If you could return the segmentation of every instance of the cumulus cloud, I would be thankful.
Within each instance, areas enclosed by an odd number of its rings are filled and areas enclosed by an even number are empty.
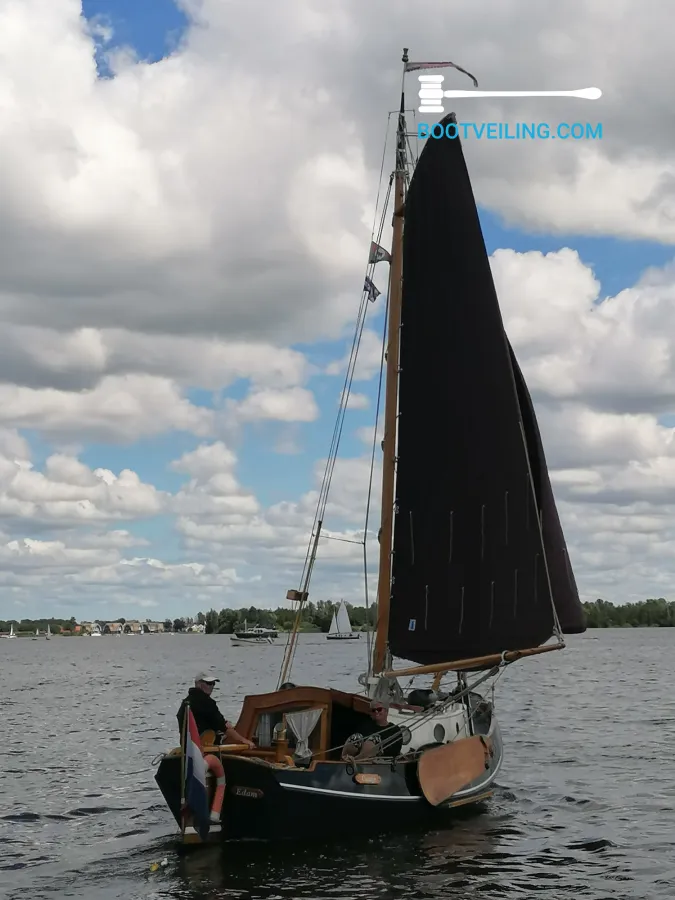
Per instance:
[[[55,453],[46,460],[43,471],[37,471],[28,457],[29,449],[16,432],[0,431],[0,519],[21,520],[25,522],[60,525],[134,519],[157,515],[164,509],[165,496],[153,486],[142,482],[136,473],[127,469],[117,474],[102,468],[92,470],[75,458]]]
[[[412,57],[444,58],[450,45],[463,47],[458,62],[476,73],[483,88],[550,89],[598,84],[605,94],[599,102],[529,99],[457,101],[459,121],[603,121],[602,141],[465,141],[465,151],[478,201],[510,222],[555,233],[608,234],[675,244],[674,137],[668,90],[674,68],[667,7],[658,1],[544,4],[455,3],[450,17],[443,0],[419,0],[416,5],[308,0],[278,7],[265,1],[180,0],[191,21],[183,42],[168,58],[149,65],[119,46],[105,18],[84,22],[78,0],[25,0],[0,9],[3,56],[0,62],[0,491],[0,580],[13,598],[44,591],[68,603],[207,603],[247,581],[256,600],[274,604],[297,577],[309,538],[323,465],[317,464],[311,489],[268,506],[240,482],[230,434],[275,423],[274,447],[287,455],[302,450],[302,433],[321,413],[310,384],[315,371],[295,346],[343,337],[358,304],[373,221],[385,124],[399,89],[398,47],[410,46]],[[508,330],[535,399],[578,580],[586,597],[605,591],[620,600],[668,589],[675,543],[674,365],[675,270],[666,266],[610,298],[572,247],[547,255],[500,249],[491,260]],[[338,461],[316,575],[358,601],[372,429],[363,428],[363,455]],[[174,492],[162,491],[127,468],[117,472],[83,465],[76,448],[89,441],[126,443],[178,431],[201,442],[172,466],[186,481]],[[180,559],[159,559],[153,543],[144,557],[130,521],[170,515],[183,542]],[[378,322],[367,321],[354,383],[376,377],[382,357]],[[35,433],[53,445],[38,466],[20,429]],[[113,78],[98,78],[95,59],[104,47]],[[322,363],[324,375],[343,376],[347,358]],[[380,456],[378,444],[371,530],[376,531]],[[212,409],[194,399],[197,388],[215,393]],[[648,97],[639,76],[647,66],[653,75]],[[236,382],[247,382],[235,399],[222,394]],[[356,391],[351,406],[364,409],[366,393]],[[353,35],[368,35],[368,54]]]
[[[269,420],[288,422],[310,422],[317,418],[319,411],[314,396],[311,391],[298,387],[283,390],[267,389],[254,389],[240,402],[230,401],[227,406],[235,418],[241,422]]]
[[[400,68],[394,47],[405,44],[430,57],[446,54],[449,39],[464,49],[462,61],[479,74],[482,85],[504,88],[568,84],[570,70],[582,83],[601,84],[605,97],[595,104],[562,100],[462,101],[457,113],[466,120],[603,119],[604,140],[581,144],[562,141],[499,142],[473,141],[467,149],[478,198],[510,219],[550,230],[632,234],[673,242],[672,137],[655,101],[634,97],[640,83],[633,75],[644,60],[663,69],[650,96],[658,96],[671,67],[665,7],[649,0],[641,8],[592,5],[571,0],[545,17],[534,4],[504,7],[495,0],[479,12],[466,0],[456,5],[450,18],[441,0],[422,0],[414,9],[346,0],[339,7],[306,0],[281,14],[258,2],[235,6],[215,0],[184,4],[193,21],[180,47],[170,57],[150,65],[123,54],[112,61],[115,78],[97,79],[93,38],[75,0],[27,0],[2,11],[6,49],[0,73],[4,101],[0,115],[0,187],[3,193],[0,311],[8,323],[64,328],[123,328],[138,332],[205,334],[286,341],[338,334],[352,310],[367,254],[385,122],[396,97]],[[369,33],[369,54],[363,54],[352,36]],[[388,20],[387,40],[377,40],[383,14]],[[293,35],[293,53],[288,53],[282,35]],[[242,128],[255,112],[260,128]],[[625,108],[631,108],[631,129],[625,127]],[[436,23],[431,40],[426,22]]]
[[[32,326],[7,325],[0,334],[0,380],[34,388],[52,387],[69,391],[92,389],[106,376],[123,376],[144,374],[170,379],[184,387],[199,387],[217,392],[240,380],[247,380],[258,386],[290,387],[301,384],[313,373],[304,355],[295,350],[264,342],[223,340],[216,337],[204,338],[181,335],[145,334],[122,329],[101,329],[85,327],[64,331]]]
[[[175,562],[133,554],[133,550],[150,544],[125,528],[109,529],[115,521],[140,521],[166,513],[172,497],[143,482],[134,471],[122,470],[118,475],[107,469],[91,469],[76,458],[57,453],[47,458],[40,472],[30,460],[30,450],[25,440],[14,431],[0,429],[0,583],[6,591],[5,596],[32,607],[34,614],[46,614],[45,602],[60,606],[61,613],[72,606],[101,607],[101,615],[111,614],[111,608],[130,603],[139,607],[166,607],[211,591],[227,591],[242,581],[233,567],[223,567],[209,560]],[[211,457],[212,489],[223,491],[222,475],[214,469]],[[186,463],[194,469],[200,452],[195,450]],[[52,532],[56,537],[29,537],[26,533]],[[0,614],[10,614],[6,607]]]
[[[238,572],[254,572],[263,576],[253,592],[255,596],[265,596],[267,603],[281,602],[287,589],[299,579],[312,531],[319,490],[326,466],[325,459],[314,465],[314,488],[295,500],[283,501],[264,508],[239,485],[236,475],[236,455],[221,442],[202,446],[173,463],[173,468],[192,476],[175,498],[176,526],[189,549],[206,551],[216,557],[224,556],[236,566]],[[363,589],[363,543],[367,492],[370,473],[369,463],[363,458],[339,458],[335,467],[322,536],[314,590],[325,591],[340,585],[341,596],[359,598]],[[379,521],[378,468],[374,473],[375,488],[368,537],[368,550],[374,555],[374,541]]]
[[[63,391],[50,388],[34,389],[12,385],[0,385],[0,424],[37,430],[56,439],[69,439],[76,436],[90,440],[118,441],[123,442],[155,435],[170,430],[186,431],[199,435],[209,434],[213,427],[213,414],[211,410],[195,406],[181,394],[179,388],[170,380],[147,375],[105,376],[94,389],[78,392]]]

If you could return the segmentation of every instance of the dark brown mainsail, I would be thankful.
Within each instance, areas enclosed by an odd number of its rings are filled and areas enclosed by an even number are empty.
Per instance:
[[[459,139],[429,139],[415,168],[405,204],[396,504],[388,638],[391,654],[424,665],[538,646],[555,633],[551,592],[563,631],[585,631],[582,611],[554,501],[534,410],[523,378],[506,337],[473,194]],[[443,127],[456,120],[450,115],[442,121]],[[541,509],[541,529],[536,518]]]

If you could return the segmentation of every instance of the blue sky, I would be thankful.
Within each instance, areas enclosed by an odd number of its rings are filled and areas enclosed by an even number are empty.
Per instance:
[[[321,415],[316,422],[294,425],[293,431],[301,452],[281,455],[275,451],[275,441],[285,427],[276,422],[249,428],[235,446],[239,459],[238,474],[240,482],[253,490],[265,506],[302,493],[312,487],[312,472],[315,461],[325,455],[330,442],[336,411],[336,399],[342,386],[342,377],[317,376],[310,383],[320,405]],[[635,282],[646,267],[662,265],[674,257],[671,248],[647,241],[625,241],[610,237],[587,237],[573,234],[553,235],[530,233],[505,226],[494,213],[481,209],[481,220],[489,253],[504,246],[520,251],[536,250],[546,253],[568,246],[578,251],[583,262],[592,267],[602,286],[601,297],[613,294]],[[84,15],[110,24],[116,32],[106,51],[118,46],[132,46],[140,59],[155,61],[170,53],[177,44],[188,23],[185,15],[172,0],[154,0],[145,4],[132,0],[83,0]],[[184,475],[169,471],[169,463],[198,444],[192,435],[172,433],[130,446],[88,445],[80,457],[90,466],[106,466],[117,472],[125,466],[134,469],[142,478],[165,490],[176,491],[184,480]],[[354,390],[371,398],[371,409],[350,411],[342,447],[342,455],[357,455],[362,448],[353,431],[360,426],[371,426],[377,386],[375,378],[371,383],[354,385]],[[163,558],[180,559],[182,550],[169,521],[155,520],[149,522],[124,524],[133,532],[157,541],[162,547]],[[344,342],[299,348],[320,366],[341,358],[351,342],[350,334]],[[213,395],[207,391],[192,391],[189,396],[193,401],[208,407],[213,407]],[[245,395],[247,384],[240,381],[225,392],[224,396],[239,399]],[[98,66],[102,76],[108,73],[101,52]],[[379,328],[381,319],[377,315],[370,324]],[[355,285],[355,311],[358,303],[358,289]]]
[[[159,337],[156,345],[152,343],[156,331],[164,328],[165,310],[170,306],[170,300],[187,308],[187,313],[193,315],[182,293],[185,290],[185,283],[190,289],[203,292],[205,309],[210,303],[222,316],[214,328],[221,329],[224,322],[236,322],[228,335],[217,335],[223,341],[232,335],[238,339],[239,320],[227,317],[227,303],[235,304],[242,296],[250,296],[237,290],[233,274],[238,258],[239,247],[236,232],[239,228],[240,217],[251,211],[248,191],[257,176],[263,180],[266,174],[266,147],[262,156],[263,163],[249,163],[247,156],[237,157],[235,154],[232,159],[241,159],[236,166],[244,173],[240,180],[243,187],[238,198],[239,207],[234,202],[239,185],[234,184],[220,171],[221,155],[225,156],[231,128],[229,121],[224,123],[216,121],[219,114],[231,104],[234,94],[228,99],[229,82],[237,73],[247,77],[248,54],[253,53],[260,42],[257,30],[246,17],[251,13],[244,3],[237,9],[237,21],[220,20],[220,9],[217,3],[211,7],[208,27],[199,32],[198,39],[190,43],[190,50],[176,65],[156,67],[155,69],[144,66],[132,67],[115,85],[106,80],[113,76],[106,60],[111,51],[128,47],[140,61],[157,62],[179,50],[182,40],[190,26],[185,14],[174,0],[83,0],[83,13],[89,20],[97,37],[96,61],[100,78],[106,81],[98,86],[101,90],[95,92],[89,90],[90,86],[84,79],[91,79],[91,47],[79,41],[84,63],[73,70],[83,81],[73,93],[81,107],[73,100],[73,106],[54,112],[56,126],[51,121],[48,128],[39,120],[39,113],[34,127],[27,127],[26,132],[33,135],[45,135],[45,140],[53,140],[44,155],[44,161],[36,164],[35,172],[42,173],[52,166],[51,154],[61,162],[61,168],[54,164],[54,172],[66,171],[72,160],[66,156],[60,157],[62,134],[68,134],[71,144],[67,153],[71,153],[78,140],[83,142],[82,159],[88,152],[91,165],[81,167],[93,173],[91,181],[83,180],[87,189],[80,191],[81,183],[64,187],[61,183],[55,189],[67,191],[72,188],[73,210],[69,209],[66,202],[61,207],[68,208],[62,220],[56,222],[56,239],[69,247],[77,228],[67,217],[71,213],[76,216],[79,211],[96,221],[98,217],[104,222],[101,233],[104,236],[100,244],[95,243],[100,238],[95,226],[89,234],[86,229],[82,233],[82,250],[79,245],[75,249],[76,270],[82,261],[82,270],[87,262],[93,266],[98,285],[98,260],[96,255],[110,238],[112,241],[118,239],[116,230],[122,222],[123,245],[126,239],[128,247],[123,247],[120,258],[129,250],[129,258],[133,258],[137,248],[129,237],[130,234],[140,234],[138,259],[143,259],[142,253],[149,253],[144,262],[148,264],[148,272],[154,262],[147,262],[155,252],[158,270],[148,279],[157,295],[154,298],[157,313],[153,326],[138,325],[135,308],[124,318],[124,312],[120,311],[119,328],[125,328],[132,333],[137,326],[143,339],[132,345],[146,349],[134,351],[133,367],[138,359],[142,363],[146,351],[151,362],[147,374],[139,363],[138,370],[148,380],[141,385],[140,377],[125,396],[123,387],[113,384],[109,394],[101,393],[105,411],[108,403],[111,409],[106,428],[95,431],[95,434],[110,434],[112,421],[116,430],[119,422],[124,420],[125,410],[138,399],[142,418],[147,410],[141,401],[147,401],[147,397],[158,398],[156,405],[147,411],[147,419],[158,409],[157,424],[153,418],[148,428],[134,428],[124,431],[124,426],[118,426],[120,435],[124,433],[160,433],[158,436],[127,443],[121,438],[116,442],[77,440],[88,423],[87,416],[94,418],[97,411],[85,407],[72,412],[62,432],[54,422],[63,411],[54,412],[42,395],[38,400],[31,394],[30,402],[42,409],[26,417],[35,424],[34,430],[21,433],[30,442],[35,469],[40,472],[47,458],[57,450],[77,453],[78,457],[88,467],[110,469],[114,474],[124,469],[132,469],[144,484],[175,495],[188,480],[187,474],[171,470],[171,463],[183,455],[196,450],[202,444],[214,441],[217,433],[237,455],[236,479],[243,491],[251,493],[265,509],[282,501],[295,501],[315,486],[314,473],[318,461],[327,455],[338,407],[337,402],[343,384],[343,374],[336,375],[325,374],[328,364],[344,358],[352,342],[351,328],[346,329],[342,340],[314,344],[299,344],[294,348],[304,354],[316,372],[305,385],[312,392],[321,413],[315,421],[286,423],[275,420],[244,421],[236,431],[203,429],[201,432],[210,436],[198,438],[199,428],[193,424],[202,414],[199,412],[195,416],[194,408],[213,411],[217,420],[219,415],[223,421],[222,411],[229,403],[246,401],[252,384],[247,380],[239,380],[216,394],[206,389],[187,389],[186,398],[192,406],[182,420],[181,404],[174,393],[163,393],[157,382],[170,382],[174,389],[177,384],[203,382],[199,380],[211,364],[215,373],[212,381],[209,374],[204,375],[203,383],[217,383],[222,373],[218,367],[228,368],[221,358],[214,354],[214,363],[209,358],[203,370],[190,368],[192,363],[183,365],[185,361],[178,358],[180,350],[176,350],[175,368],[172,365],[163,370]],[[632,286],[649,267],[662,267],[674,258],[672,246],[658,243],[655,240],[621,240],[610,236],[589,237],[574,232],[567,234],[529,232],[509,226],[494,212],[480,209],[484,235],[489,253],[505,247],[519,252],[540,251],[542,254],[553,253],[568,246],[577,252],[585,265],[590,267],[601,284],[599,302],[607,296],[614,296],[623,289]],[[225,533],[222,548],[207,548],[211,538],[200,537],[198,547],[185,545],[177,530],[175,518],[162,515],[125,521],[107,518],[101,528],[125,529],[150,542],[149,547],[123,548],[120,552],[123,557],[148,556],[174,564],[207,557],[210,550],[213,550],[212,560],[226,564],[229,534]],[[302,227],[298,226],[297,248],[301,248],[296,258],[291,251],[284,259],[312,259],[313,262],[321,257],[322,240],[327,236],[318,233],[316,245],[311,244],[311,252],[302,255],[317,233],[321,231],[323,218],[349,230],[355,215],[360,215],[360,205],[373,201],[374,197],[357,197],[354,206],[341,205],[336,201],[336,207],[324,212],[323,195],[321,203],[316,203],[317,209],[311,209],[311,203],[300,202],[292,212],[288,210],[294,201],[291,195],[298,185],[294,182],[292,191],[290,181],[280,191],[289,228],[296,227],[296,217],[302,221]],[[97,369],[95,346],[85,346],[86,341],[76,342],[65,349],[59,348],[59,328],[73,329],[80,325],[67,320],[68,303],[63,303],[64,319],[55,326],[46,321],[45,329],[54,328],[54,357],[44,367],[47,372],[50,365],[55,373],[63,363],[58,355],[61,353],[64,359],[70,354],[67,363],[77,369],[81,365],[85,380],[91,362],[91,372],[104,372],[102,380],[115,380],[108,372],[120,372],[127,363],[118,361],[125,356],[119,350],[105,346],[103,368],[110,363],[110,369]],[[322,122],[315,128],[314,119],[311,119],[312,129],[304,139],[309,148],[304,159],[302,153],[306,145],[291,148],[298,159],[297,171],[287,164],[284,171],[292,174],[288,178],[299,178],[300,193],[306,192],[309,197],[314,183],[318,192],[325,188],[318,175],[315,183],[308,163],[314,163],[336,145],[333,137],[326,136],[333,112],[325,120],[317,118],[317,122]],[[372,427],[377,392],[377,379],[354,383],[353,392],[367,396],[370,405],[366,409],[349,409],[341,445],[341,456],[355,458],[367,452],[362,440],[357,437],[357,430]],[[15,515],[18,525],[13,521],[7,535],[39,538],[50,532],[48,527],[52,520],[46,514],[36,526],[28,512],[6,514],[8,519]],[[273,268],[273,254],[279,250],[273,241],[267,247],[266,242],[270,230],[264,217],[268,214],[267,205],[261,201],[255,205],[264,209],[263,215],[251,218],[250,232],[241,227],[244,242],[252,232],[260,240],[261,255],[269,250],[269,271],[277,271]],[[220,236],[219,227],[226,240],[213,248],[206,237],[202,245],[208,249],[200,256],[202,244],[193,258],[182,222],[206,222],[205,232]],[[587,209],[577,217],[574,209],[567,209],[567,220],[579,222],[578,228],[593,226],[595,232],[603,220],[601,214],[604,197],[593,197]],[[178,335],[185,339],[185,345],[194,339],[192,346],[202,346],[194,335],[208,333],[209,326],[203,323],[211,321],[205,313],[203,319],[196,318],[185,326],[185,334]],[[212,495],[206,498],[204,509],[194,513],[195,519],[188,524],[203,535],[207,533],[205,525],[215,508]],[[368,309],[367,327],[381,334],[384,295]],[[306,35],[302,39],[307,41],[303,60],[313,73],[324,61],[313,56],[314,46]],[[26,116],[41,106],[48,108],[49,104],[42,98],[49,83],[46,80],[40,82],[39,102],[29,98],[26,101]],[[54,284],[61,277],[66,279],[59,285],[54,295],[62,299],[70,289],[75,293],[78,290],[61,274],[68,269],[65,263],[61,272],[56,272]],[[181,281],[183,260],[197,260],[196,273],[205,272],[204,281],[190,274],[188,279]],[[298,23],[286,22],[280,7],[275,7],[275,15],[279,16],[278,22],[260,24],[281,32],[287,26],[295,29]],[[106,320],[105,316],[97,318],[96,304],[101,297],[92,299],[91,320],[85,323],[93,328],[101,328],[101,333],[109,326],[99,324]],[[295,90],[299,76],[294,68],[294,60],[288,59],[287,83],[283,90]],[[346,167],[345,185],[348,182],[354,191],[361,193],[356,171],[358,164]],[[383,292],[385,288],[388,269],[383,262],[375,270],[374,281]],[[505,207],[514,210],[514,214],[524,214],[526,204],[519,205],[520,193],[503,202]],[[355,315],[361,298],[360,274],[353,278],[353,310]],[[68,532],[74,519],[67,516],[54,527],[54,537]],[[189,186],[185,192],[189,209],[187,214],[182,206],[182,184],[171,181],[175,172]],[[56,504],[70,502],[62,499],[68,492],[63,486],[47,488],[59,496],[53,502]],[[96,132],[100,121],[101,134],[105,135],[103,151],[87,132]],[[158,210],[168,210],[164,221],[171,224],[166,230],[167,236],[158,227]],[[142,506],[143,498],[130,502],[123,515],[133,515]],[[102,280],[100,294],[107,305],[110,298],[116,298],[113,287],[110,291]],[[210,86],[215,85],[213,106],[200,104],[202,94],[209,94]],[[66,434],[71,439],[62,446],[47,437],[49,434]],[[653,223],[663,220],[656,215],[642,230],[642,234],[655,232]],[[327,72],[327,78],[333,78],[332,88],[339,95],[336,73],[339,67]],[[170,430],[176,421],[187,422],[191,431]],[[640,198],[632,195],[627,207],[640,211]],[[587,273],[573,273],[572,281],[575,285],[580,281],[587,283]],[[607,362],[611,371],[609,382],[621,370],[621,362],[612,368],[614,361]],[[276,35],[265,35],[273,40],[269,47],[282,52],[282,42],[277,42]],[[619,324],[617,331],[620,336],[628,331],[633,322]],[[71,15],[67,27],[79,31],[80,23]],[[264,61],[272,66],[276,58],[269,48]],[[534,307],[539,308],[547,302],[545,297],[534,297]],[[50,296],[44,299],[45,321],[49,318],[47,303],[55,304]],[[265,185],[270,197],[279,185],[271,182]],[[253,363],[235,371],[258,372]],[[47,71],[43,78],[54,82],[58,73]],[[276,332],[265,331],[265,340],[276,340]],[[660,422],[670,425],[675,421],[673,416],[664,416]],[[247,310],[256,308],[260,294],[256,294]],[[158,507],[149,502],[142,510],[156,512]],[[341,109],[341,129],[350,114]],[[47,490],[44,485],[36,484],[36,497]],[[174,275],[177,286],[176,297],[170,297]],[[30,21],[24,39],[31,47]],[[162,207],[164,190],[167,196],[171,195],[171,202]],[[60,13],[65,22],[69,12],[65,5]],[[67,407],[72,396],[60,399],[63,407]],[[167,334],[178,334],[174,325],[167,327]],[[59,196],[57,193],[49,194],[54,185],[44,189],[46,196]],[[45,32],[47,41],[55,40],[49,28]],[[226,454],[219,458],[218,465],[227,465]],[[368,247],[366,241],[363,246],[363,259],[365,263]],[[481,169],[480,151],[474,159],[477,159],[476,169]],[[163,251],[162,239],[168,241],[169,251]],[[593,360],[603,354],[593,347]],[[196,128],[201,133],[193,138],[190,128]],[[3,226],[7,233],[12,233],[12,223]],[[213,210],[208,204],[212,198],[204,196],[213,192]],[[40,382],[46,393],[51,382]],[[106,310],[118,308],[112,299]],[[246,334],[257,333],[258,322]],[[225,289],[228,278],[234,286],[228,291]],[[627,344],[626,356],[630,355],[631,347],[638,345]],[[605,129],[605,141],[611,138],[611,132]],[[108,28],[113,34],[110,40],[105,39]],[[161,418],[167,408],[174,414]],[[418,44],[424,43],[420,35],[414,36]],[[176,231],[175,245],[170,242],[173,239],[172,228]],[[180,610],[166,609],[169,614],[177,614]],[[17,498],[10,496],[7,509]],[[528,259],[522,262],[524,272],[529,263]],[[574,305],[575,297],[563,299]],[[535,291],[540,288],[541,280],[536,280]],[[15,371],[8,378],[21,378]],[[286,139],[281,125],[281,143]],[[189,219],[194,212],[191,203],[195,204],[195,219]],[[288,297],[289,310],[295,298]],[[16,421],[21,421],[22,409],[18,412]],[[231,514],[229,512],[222,514],[222,522]],[[142,484],[138,491],[140,497],[145,488]],[[89,198],[90,210],[82,198]],[[188,497],[188,504],[195,501],[195,496]],[[132,291],[135,274],[130,275]],[[122,199],[117,204],[117,188]],[[218,260],[211,271],[211,260]],[[224,52],[223,40],[227,43],[227,53]],[[204,496],[197,491],[199,503]],[[34,148],[28,147],[27,159]],[[346,271],[351,262],[338,271]],[[209,293],[215,283],[215,295]],[[222,497],[214,487],[214,496]],[[327,189],[330,202],[335,200]],[[643,346],[650,346],[651,336]],[[276,592],[269,602],[276,602]],[[148,394],[140,397],[143,390],[147,389]],[[608,180],[607,184],[624,183]],[[268,414],[258,410],[259,417]],[[307,298],[300,298],[301,302],[310,302]],[[296,408],[290,412],[300,416]],[[203,239],[200,234],[194,245]],[[154,378],[153,386],[145,387]],[[96,95],[90,104],[90,94]],[[579,309],[573,314],[579,319]],[[224,353],[232,352],[228,345]],[[354,201],[346,198],[345,205]],[[188,85],[184,96],[180,93]],[[307,161],[307,169],[300,167]],[[336,284],[343,285],[336,276]],[[228,256],[229,247],[235,247]],[[61,248],[61,243],[55,243],[54,246]],[[147,308],[151,309],[152,296]],[[513,272],[522,270],[514,266]],[[551,284],[551,291],[555,290],[555,284]],[[334,176],[332,169],[328,180]],[[110,508],[115,507],[115,497]],[[23,295],[28,297],[30,288]],[[630,312],[623,313],[630,319]],[[550,196],[558,196],[551,190]],[[269,368],[266,360],[263,368]],[[66,487],[73,486],[67,480]],[[242,572],[247,565],[241,564]],[[138,225],[138,230],[134,231],[133,226]],[[646,220],[650,212],[644,213]],[[557,359],[561,358],[561,353],[557,353]],[[301,102],[297,109],[303,109]],[[17,84],[22,80],[17,76]],[[345,198],[349,191],[345,188]],[[645,208],[650,204],[645,200]],[[626,229],[625,220],[621,224]],[[611,230],[611,222],[606,229]],[[72,279],[74,285],[78,277]],[[185,514],[189,520],[191,513]],[[221,133],[216,126],[223,128]],[[53,104],[59,99],[52,99]],[[250,147],[245,152],[252,152]],[[239,54],[240,60],[234,58]]]

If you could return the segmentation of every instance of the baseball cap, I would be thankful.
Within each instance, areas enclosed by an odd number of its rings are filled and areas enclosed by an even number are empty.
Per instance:
[[[208,683],[213,684],[221,680],[209,673],[202,672],[197,674],[195,681],[196,682],[202,681]]]

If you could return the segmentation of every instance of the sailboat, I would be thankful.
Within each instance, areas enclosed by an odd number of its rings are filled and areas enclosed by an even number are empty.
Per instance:
[[[48,622],[47,629],[47,630],[45,638],[46,640],[50,640],[51,636],[50,624]]]
[[[492,686],[514,662],[565,648],[564,634],[585,632],[584,617],[554,499],[535,413],[523,375],[505,332],[460,138],[428,139],[414,167],[408,148],[404,87],[406,72],[455,64],[410,62],[404,49],[403,82],[397,126],[394,170],[389,183],[394,195],[391,255],[374,240],[369,263],[388,262],[386,377],[376,631],[359,691],[342,691],[319,685],[299,686],[289,681],[300,621],[317,555],[326,503],[319,505],[300,584],[286,596],[298,606],[275,691],[245,696],[235,729],[257,745],[216,745],[213,731],[199,736],[211,806],[208,816],[186,800],[186,772],[194,771],[194,756],[186,765],[188,740],[162,757],[154,777],[178,825],[182,843],[249,838],[305,838],[435,825],[458,808],[490,799],[504,756]],[[401,728],[402,746],[399,755],[354,760],[341,758],[348,737],[369,725],[371,700],[387,701],[389,722]],[[362,302],[368,310],[374,283],[367,275]],[[403,690],[402,678],[423,678],[422,686]],[[457,120],[451,113],[439,122],[444,131]],[[454,679],[443,689],[442,678]]]
[[[14,631],[13,623],[11,623],[10,626],[10,632],[7,636],[6,635],[7,639],[12,639],[16,638],[16,635]]]
[[[36,628],[36,631],[34,637],[33,636],[32,640],[38,640],[39,638],[39,628]]]
[[[359,633],[353,631],[348,611],[345,602],[341,601],[337,609],[334,613],[326,638],[329,640],[347,640],[359,638]]]

